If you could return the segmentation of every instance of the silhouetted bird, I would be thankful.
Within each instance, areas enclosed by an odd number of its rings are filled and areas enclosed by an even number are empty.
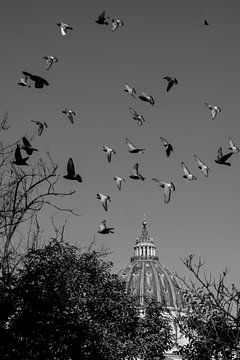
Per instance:
[[[230,145],[229,150],[232,150],[236,155],[239,151],[239,149],[235,144],[232,138],[230,136],[229,139],[229,143]]]
[[[114,228],[110,227],[107,227],[106,224],[106,220],[104,220],[100,223],[99,228],[99,229],[98,233],[103,234],[115,233],[113,232]]]
[[[107,156],[108,162],[112,162],[111,161],[112,154],[116,154],[116,151],[114,149],[110,148],[107,146],[103,146],[103,151],[107,153]]]
[[[67,30],[73,30],[73,27],[72,27],[67,24],[62,22],[58,22],[56,25],[59,27],[60,27],[61,34],[64,36],[66,36],[67,32]]]
[[[219,147],[217,155],[217,159],[215,159],[215,162],[219,164],[224,165],[231,166],[231,163],[230,162],[226,162],[226,160],[227,160],[235,153],[231,152],[224,155],[222,153],[222,147]]]
[[[209,26],[209,24],[207,20],[204,20],[204,24],[205,26]]]
[[[206,177],[208,177],[209,171],[210,170],[208,166],[200,160],[200,158],[196,155],[194,155],[194,157],[198,165],[198,167],[203,173]]]
[[[184,173],[183,177],[189,180],[196,180],[196,177],[190,173],[190,172],[186,166],[184,162],[181,162],[182,169]]]
[[[122,182],[125,182],[125,179],[120,177],[114,176],[113,178],[116,182],[118,189],[121,190]]]
[[[106,11],[102,11],[99,15],[97,19],[98,20],[95,20],[96,23],[102,25],[108,25],[108,21],[106,21],[105,12]]]
[[[132,175],[129,175],[130,178],[136,180],[140,180],[145,181],[143,180],[147,179],[140,174],[138,168],[139,170],[139,165],[137,162],[133,167],[132,171]]]
[[[108,209],[108,205],[107,201],[111,202],[110,196],[109,195],[105,195],[100,193],[97,193],[97,199],[99,199],[100,200],[103,207],[106,212]]]
[[[167,157],[169,157],[172,151],[173,151],[173,147],[165,138],[161,137],[160,138],[165,148]]]
[[[47,56],[43,56],[43,59],[45,59],[47,64],[46,70],[49,70],[53,64],[53,63],[57,63],[58,62],[58,58],[54,56],[50,55],[45,55]]]
[[[171,89],[174,84],[176,85],[178,84],[178,80],[174,77],[173,77],[166,76],[162,78],[168,81],[167,89],[166,90],[167,92]]]
[[[164,202],[167,203],[170,201],[172,191],[175,191],[175,185],[171,182],[168,183],[160,180],[161,179],[156,178],[152,178],[152,180],[158,183],[160,187],[162,187],[164,190]]]
[[[136,97],[136,92],[135,88],[130,86],[126,83],[125,82],[124,88],[125,86],[124,91],[127,92],[134,98]]]
[[[211,110],[211,118],[214,119],[215,119],[216,115],[221,112],[221,108],[218,106],[211,105],[205,102],[204,104]]]
[[[38,126],[38,135],[41,136],[44,129],[45,128],[49,127],[48,126],[46,122],[40,121],[30,120],[33,122]]]
[[[136,120],[137,121],[139,126],[141,126],[144,124],[142,123],[146,121],[145,120],[143,116],[138,114],[133,108],[129,107],[129,109],[132,115],[133,120]]]
[[[74,123],[73,116],[76,116],[76,113],[74,111],[67,108],[66,108],[61,112],[65,114],[66,114],[69,120],[72,124]]]
[[[34,83],[35,88],[44,88],[42,87],[47,86],[49,85],[48,81],[41,77],[37,75],[34,75],[25,71],[23,71],[23,74],[31,79]]]
[[[151,95],[147,95],[145,92],[141,92],[141,95],[139,95],[139,99],[143,101],[148,102],[152,105],[154,105],[155,102],[154,101],[153,97]]]
[[[24,149],[28,155],[33,155],[31,154],[35,151],[39,151],[38,150],[32,147],[32,146],[26,137],[24,137],[22,138],[23,144],[22,149]]]
[[[13,164],[20,166],[27,165],[27,166],[30,165],[25,162],[29,159],[29,156],[28,156],[24,158],[22,157],[19,144],[18,143],[15,151],[15,161],[14,159]]]
[[[78,182],[82,182],[82,179],[80,175],[75,173],[75,168],[74,163],[72,159],[73,158],[69,158],[67,165],[67,175],[62,176],[66,179],[71,180],[77,180]]]
[[[129,149],[129,152],[132,153],[144,153],[145,149],[146,148],[137,148],[127,137],[126,139],[126,143]]]

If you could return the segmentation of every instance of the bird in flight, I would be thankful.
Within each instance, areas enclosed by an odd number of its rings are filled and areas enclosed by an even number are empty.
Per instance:
[[[124,85],[124,91],[129,93],[133,98],[136,98],[136,92],[135,88],[130,86],[126,83]]]
[[[67,165],[67,175],[62,176],[66,179],[71,180],[77,180],[78,182],[82,182],[82,179],[80,175],[78,174],[76,174],[75,169],[74,163],[72,158],[69,158]]]
[[[21,154],[20,146],[18,143],[15,151],[15,161],[14,159],[13,164],[20,166],[27,165],[27,166],[30,165],[25,162],[29,159],[29,156],[28,156],[24,158],[23,158]]]
[[[116,151],[113,149],[107,146],[103,146],[103,151],[107,153],[107,156],[108,162],[112,162],[111,161],[112,154],[116,154]]]
[[[186,166],[184,162],[181,162],[182,169],[184,174],[183,177],[189,180],[196,180],[196,177],[190,173],[190,172]]]
[[[24,149],[28,155],[33,155],[31,154],[35,151],[37,151],[39,150],[32,147],[32,146],[26,137],[24,137],[22,138],[23,144],[22,149]]]
[[[229,143],[230,145],[229,150],[232,150],[236,155],[239,151],[239,149],[235,144],[232,138],[230,136],[229,139]]]
[[[224,165],[231,166],[231,163],[230,162],[226,162],[226,160],[227,160],[235,153],[231,152],[227,153],[228,154],[223,155],[222,151],[222,147],[219,147],[217,155],[217,159],[215,159],[215,162],[219,164]]]
[[[35,88],[43,88],[45,86],[49,86],[49,85],[48,81],[41,77],[37,75],[34,75],[25,71],[21,72],[26,76],[24,77],[29,77],[34,83]]]
[[[211,110],[211,116],[212,120],[214,120],[218,112],[219,113],[221,112],[221,108],[218,106],[211,105],[205,102],[204,104]]]
[[[19,83],[18,81],[18,85],[25,87],[30,87],[28,88],[32,87],[27,83],[28,77],[29,76],[23,76],[22,78],[21,76]]]
[[[57,63],[58,62],[58,58],[54,56],[50,55],[45,55],[47,56],[43,56],[43,59],[47,60],[46,61],[47,66],[46,69],[47,71],[52,67],[53,63]]]
[[[65,114],[66,114],[69,120],[72,124],[74,123],[73,116],[76,116],[76,113],[74,111],[67,108],[66,108],[61,112]]]
[[[100,193],[97,193],[97,199],[99,199],[100,200],[103,207],[106,212],[108,209],[108,203],[107,203],[108,201],[111,202],[110,196],[109,195],[105,195]]]
[[[141,94],[140,96],[139,94],[139,99],[143,101],[148,102],[152,105],[154,105],[155,102],[154,101],[153,97],[151,95],[147,95],[146,93],[142,91]]]
[[[204,163],[202,162],[198,156],[194,154],[194,157],[197,163],[198,167],[203,173],[207,178],[209,174],[209,170],[210,170],[208,166]]]
[[[7,110],[4,114],[3,118],[0,124],[0,131],[4,130],[8,130],[10,127],[10,125],[8,123],[8,112]]]
[[[144,153],[145,149],[146,148],[139,148],[134,145],[127,137],[126,139],[126,143],[129,149],[129,152],[132,153]]]
[[[125,179],[120,177],[114,176],[113,179],[114,179],[119,190],[121,190],[122,182],[125,182]]]
[[[209,24],[207,20],[204,20],[204,24],[205,26],[209,26]]]
[[[67,24],[62,22],[58,22],[56,25],[59,27],[60,27],[61,34],[64,36],[66,36],[67,32],[67,30],[73,30],[73,27],[72,27]]]
[[[132,118],[137,121],[139,126],[142,126],[143,124],[144,121],[145,123],[145,120],[143,116],[138,114],[133,108],[129,107],[129,109],[132,115]]]
[[[111,17],[107,17],[112,23],[112,31],[115,31],[119,26],[123,26],[124,25],[123,20],[117,19]]]
[[[139,170],[139,164],[137,163],[133,166],[132,173],[132,174],[128,176],[132,179],[136,180],[140,180],[145,181],[143,180],[147,179],[140,174],[138,168]]]
[[[31,120],[31,122],[35,123],[38,127],[38,135],[41,136],[44,129],[45,128],[49,127],[48,126],[47,123],[43,121],[39,121]]]
[[[108,21],[106,21],[105,12],[106,11],[102,11],[99,15],[97,19],[94,21],[98,24],[103,25],[108,25]]]
[[[162,78],[168,81],[166,82],[168,82],[166,91],[168,92],[170,90],[174,84],[176,85],[178,84],[178,80],[174,77],[166,76]]]
[[[99,229],[98,233],[103,234],[115,233],[113,232],[114,228],[110,227],[107,227],[106,222],[106,220],[104,220],[100,223],[99,228]]]
[[[159,180],[161,179],[156,178],[152,178],[152,180],[158,183],[160,187],[162,187],[164,190],[164,201],[165,203],[169,203],[171,196],[172,191],[175,191],[175,185],[171,182],[166,182]]]
[[[165,148],[167,157],[169,157],[172,151],[173,151],[173,147],[165,138],[161,137],[160,138]]]

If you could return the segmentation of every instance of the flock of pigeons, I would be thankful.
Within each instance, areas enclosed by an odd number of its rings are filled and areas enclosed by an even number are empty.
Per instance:
[[[14,164],[18,166],[23,166],[28,165],[27,161],[34,151],[39,151],[33,147],[27,137],[22,137],[22,145],[16,144]],[[50,84],[45,79],[37,75],[24,71],[23,75],[18,83],[21,87],[34,87],[40,89]],[[238,153],[239,149],[234,143],[233,139],[229,137],[229,148],[230,152],[223,154],[222,147],[219,147],[215,161],[217,164],[230,166],[232,164],[226,161],[233,155]],[[106,16],[105,11],[102,11],[94,22],[100,25],[111,25],[112,32],[124,25],[123,20],[114,18],[110,16]],[[142,91],[138,96],[135,88],[126,83],[123,90],[128,93],[131,97],[148,103],[152,106],[155,104],[154,97]],[[175,186],[172,181],[166,182],[154,177],[152,180],[158,184],[163,190],[165,203],[169,203],[173,191],[175,191]],[[65,179],[79,182],[83,181],[81,176],[76,173],[73,159],[69,158],[67,165],[67,174],[63,176]],[[132,172],[129,176],[130,179],[143,181],[146,179],[139,171],[139,162],[132,167]],[[204,176],[208,177],[210,169],[195,153],[194,158],[199,168]],[[145,148],[136,147],[129,138],[125,138],[129,153],[137,153],[144,154]],[[108,202],[112,202],[110,196],[102,193],[97,193],[97,199],[99,199],[105,211],[108,211]],[[168,76],[162,77],[166,82],[166,91],[168,92],[178,84],[178,80],[174,77]],[[145,121],[144,117],[131,107],[129,107],[132,119],[136,121],[139,126],[143,125]],[[183,173],[183,178],[191,181],[196,180],[196,176],[192,174],[184,162],[182,160],[181,165]],[[51,55],[42,56],[46,63],[46,70],[49,71],[53,65],[58,62],[58,58]],[[219,106],[204,103],[211,113],[211,118],[213,121],[222,110]],[[163,137],[160,138],[168,158],[174,150],[174,146]],[[108,227],[105,219],[100,223],[98,233],[103,234],[113,233],[114,228]],[[73,31],[73,27],[59,21],[56,25],[60,28],[61,35],[66,36],[69,30]],[[43,132],[48,126],[46,122],[32,120],[37,126],[38,135],[41,136]],[[103,151],[106,153],[109,164],[117,151],[107,146],[103,146]],[[71,124],[73,124],[76,113],[70,109],[66,108],[61,112],[66,115]],[[119,191],[122,189],[122,185],[125,179],[121,177],[115,176],[113,178]],[[2,130],[6,130],[10,127],[7,123],[7,112],[0,125]],[[27,156],[23,157],[21,153],[21,149],[25,151]],[[209,25],[206,19],[204,25]]]

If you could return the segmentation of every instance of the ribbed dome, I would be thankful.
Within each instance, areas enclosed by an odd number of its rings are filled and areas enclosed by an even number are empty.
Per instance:
[[[127,292],[139,298],[140,305],[143,305],[146,298],[152,298],[171,309],[178,309],[183,307],[183,299],[182,294],[179,290],[178,284],[176,278],[166,267],[159,263],[159,259],[155,254],[156,249],[153,240],[148,233],[146,220],[144,218],[141,236],[136,239],[136,243],[134,247],[134,255],[129,264],[125,266],[119,271],[118,276],[126,281]]]

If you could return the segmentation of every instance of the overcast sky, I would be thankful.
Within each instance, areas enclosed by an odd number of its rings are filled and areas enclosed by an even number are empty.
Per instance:
[[[171,270],[181,274],[186,272],[179,258],[191,253],[203,258],[207,263],[206,270],[217,274],[227,266],[231,269],[229,279],[239,285],[240,221],[240,196],[239,187],[240,163],[239,154],[231,156],[232,167],[220,166],[214,162],[218,148],[222,146],[224,152],[228,151],[228,139],[230,135],[240,147],[239,102],[240,59],[239,26],[240,0],[192,0],[104,1],[94,0],[86,1],[62,0],[40,1],[9,1],[4,2],[1,7],[0,37],[1,49],[0,115],[8,110],[10,129],[0,134],[4,144],[8,144],[25,135],[30,137],[35,132],[35,125],[29,120],[47,121],[48,128],[41,137],[36,137],[33,144],[40,151],[29,159],[31,164],[47,150],[59,164],[59,171],[65,174],[67,160],[72,156],[77,171],[83,178],[82,184],[61,180],[60,186],[62,190],[76,190],[76,194],[65,202],[81,214],[78,218],[70,216],[64,240],[84,246],[89,244],[95,236],[97,245],[108,247],[112,252],[108,259],[114,261],[114,272],[130,261],[136,237],[140,235],[142,219],[145,213],[150,234],[154,239],[161,262]],[[17,85],[23,70],[45,77],[51,85],[42,89],[28,88]],[[107,15],[124,20],[124,26],[114,31],[109,27],[96,24],[95,19],[103,9]],[[169,204],[164,204],[162,189],[152,181],[152,177],[174,182],[176,189]],[[142,90],[155,98],[155,106],[133,98],[123,90],[125,82],[135,87],[138,95]],[[212,170],[206,179],[196,165],[193,154],[198,155]],[[113,235],[101,235],[97,233],[99,224],[105,218],[108,224],[116,229]],[[147,149],[144,154],[130,154],[125,143],[126,136],[136,145]],[[146,181],[134,181],[129,178],[133,166],[138,161],[141,174],[146,177]],[[128,107],[132,107],[145,117],[146,121],[141,128],[131,117]],[[110,195],[109,211],[105,212],[96,196],[98,192]],[[191,182],[182,178],[181,160],[198,179]],[[43,55],[55,55],[60,61],[47,72]],[[222,111],[213,121],[204,102],[220,106]],[[161,135],[173,144],[174,152],[167,158],[160,139]],[[167,93],[164,76],[175,76],[180,83]],[[64,38],[56,24],[59,20],[68,24],[74,28]],[[66,106],[76,112],[75,123],[71,124],[61,112]],[[111,163],[107,162],[106,154],[102,150],[103,144],[116,150]],[[112,176],[120,176],[127,179],[120,192],[117,188]],[[47,232],[51,228],[49,217],[42,215],[42,225]],[[60,224],[64,219],[64,214],[59,214],[56,219]],[[210,26],[203,26],[205,18]]]

